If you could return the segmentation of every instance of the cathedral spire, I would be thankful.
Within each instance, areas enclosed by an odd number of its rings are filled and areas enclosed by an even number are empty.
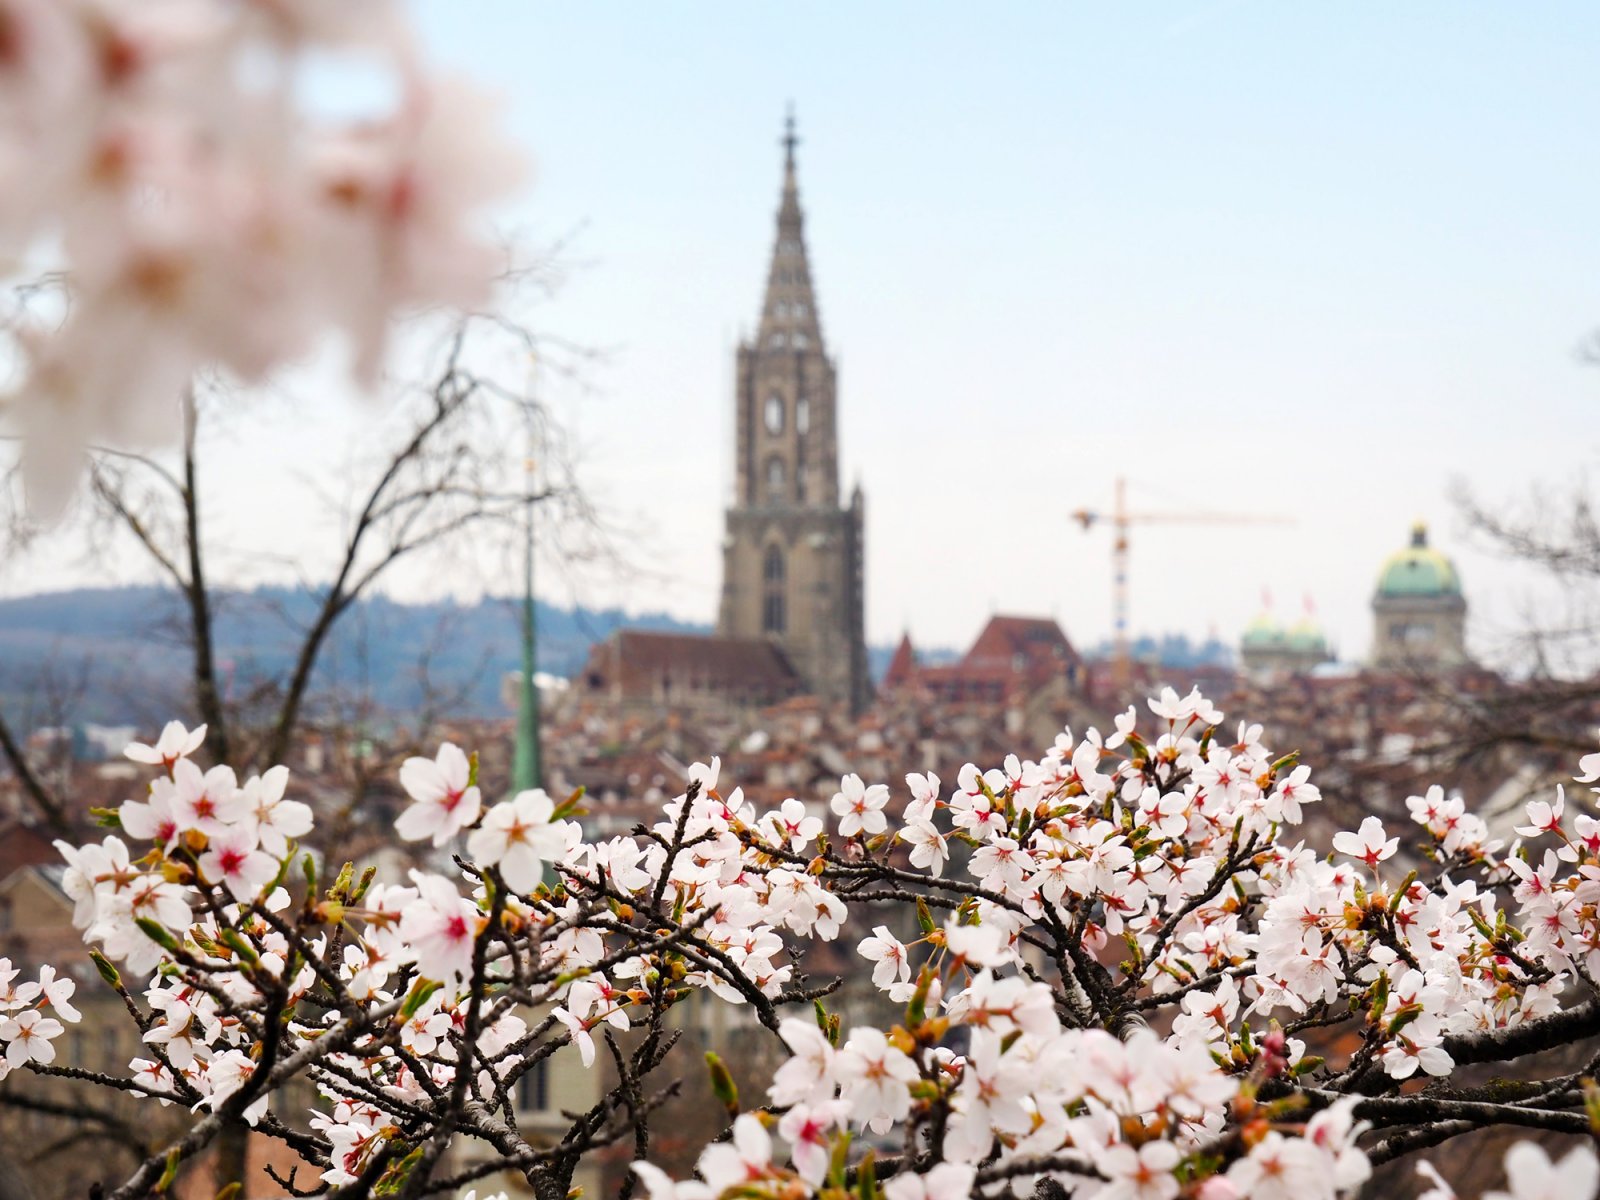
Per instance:
[[[792,103],[787,112],[780,145],[784,152],[784,174],[776,225],[776,235],[759,325],[758,350],[805,351],[822,352],[821,330],[816,308],[804,233],[804,218],[799,199],[796,152],[799,142]]]

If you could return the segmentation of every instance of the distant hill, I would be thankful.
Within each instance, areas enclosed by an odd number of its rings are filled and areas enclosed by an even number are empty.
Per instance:
[[[181,597],[159,586],[67,590],[0,600],[0,700],[10,718],[23,727],[52,723],[69,710],[73,721],[148,723],[187,710],[188,653],[184,644]],[[380,707],[397,713],[416,708],[428,695],[456,716],[502,713],[501,683],[504,673],[520,666],[519,602],[493,597],[474,604],[400,604],[380,596],[361,601],[340,619],[320,659],[315,688],[367,695]],[[256,683],[288,672],[303,630],[315,616],[316,596],[305,588],[262,588],[216,594],[216,645],[225,685],[237,696],[247,695]],[[591,645],[621,626],[703,633],[709,628],[658,613],[631,615],[619,609],[564,608],[537,603],[539,669],[561,676],[579,669]]]
[[[190,710],[182,600],[172,589],[146,586],[61,591],[0,600],[0,703],[10,721],[24,730],[61,721],[150,725]],[[502,714],[501,682],[506,672],[520,669],[520,601],[492,597],[473,604],[401,604],[380,596],[359,602],[337,623],[314,676],[316,690],[369,697],[379,708],[399,715],[414,710],[428,699],[450,715],[486,716]],[[234,697],[244,697],[262,680],[287,675],[303,630],[315,616],[316,596],[302,587],[216,593],[216,645],[225,686]],[[619,609],[563,608],[539,601],[536,614],[540,671],[567,677],[580,668],[592,645],[620,627],[703,633],[711,628],[656,612],[633,616]],[[869,647],[869,662],[874,678],[882,677],[893,647]],[[929,661],[953,656],[953,651],[931,650]]]

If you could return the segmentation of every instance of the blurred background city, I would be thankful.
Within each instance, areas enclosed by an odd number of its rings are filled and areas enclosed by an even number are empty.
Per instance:
[[[1395,812],[1428,782],[1463,791],[1505,828],[1593,742],[1600,707],[1600,533],[1591,506],[1600,369],[1600,172],[1592,149],[1600,11],[1588,5],[1308,8],[1234,2],[1124,6],[529,6],[415,6],[431,50],[498,90],[534,168],[517,204],[497,214],[512,262],[499,307],[459,323],[419,320],[373,398],[352,397],[315,361],[240,405],[205,407],[187,453],[97,456],[91,486],[60,526],[31,526],[15,504],[0,578],[0,952],[24,961],[71,942],[70,902],[51,892],[52,838],[84,831],[89,807],[126,799],[121,747],[173,717],[212,724],[211,748],[241,765],[287,762],[338,857],[406,865],[392,835],[399,761],[447,739],[479,752],[490,786],[585,790],[588,823],[624,832],[682,787],[688,763],[721,755],[724,781],[768,805],[794,795],[821,810],[847,770],[875,782],[1045,750],[1062,729],[1098,726],[1162,688],[1199,688],[1235,720],[1271,719],[1262,740],[1316,769],[1330,827]],[[370,82],[345,70],[314,81],[329,105],[361,108]],[[528,1105],[558,1105],[540,1073]]]

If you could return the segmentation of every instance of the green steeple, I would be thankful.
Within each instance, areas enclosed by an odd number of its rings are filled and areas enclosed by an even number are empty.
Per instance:
[[[536,676],[537,666],[534,585],[535,542],[534,533],[534,491],[532,485],[533,461],[528,462],[528,494],[526,506],[525,572],[522,620],[522,672],[512,778],[514,793],[538,788],[542,782],[540,747],[540,707]]]

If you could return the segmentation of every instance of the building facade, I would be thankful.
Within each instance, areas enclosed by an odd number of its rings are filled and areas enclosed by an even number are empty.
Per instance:
[[[780,648],[811,693],[860,711],[871,692],[864,635],[864,500],[859,486],[842,505],[838,469],[837,372],[824,340],[807,251],[797,183],[792,117],[784,140],[785,162],[775,241],[756,333],[736,351],[735,495],[726,515],[723,582],[717,632],[725,638],[765,638]]]
[[[1428,544],[1426,525],[1415,524],[1409,546],[1387,558],[1381,570],[1372,603],[1374,622],[1372,666],[1382,669],[1442,669],[1466,665],[1469,661],[1465,646],[1466,602],[1454,562]]]

